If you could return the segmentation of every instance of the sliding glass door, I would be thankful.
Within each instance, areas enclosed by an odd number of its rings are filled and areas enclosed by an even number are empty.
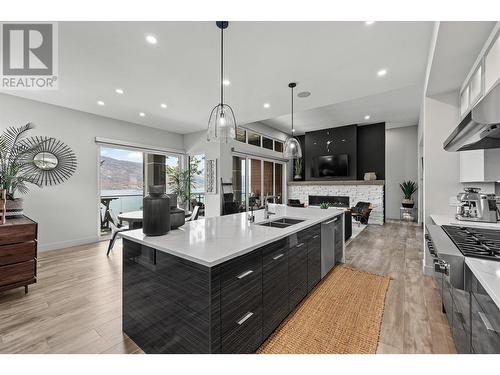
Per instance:
[[[100,224],[101,234],[108,234],[111,230],[109,220],[110,215],[114,217],[123,212],[142,210],[142,200],[144,192],[144,182],[143,153],[141,152],[104,146],[100,148],[99,172],[100,184]]]
[[[143,196],[148,193],[150,185],[165,185],[167,194],[177,192],[182,186],[178,183],[182,173],[183,154],[172,154],[150,153],[142,150],[112,147],[102,145],[99,154],[100,212],[100,226],[101,234],[106,235],[111,232],[110,220],[125,212],[142,211]]]
[[[235,193],[235,200],[241,203],[242,210],[246,210],[250,201],[254,205],[254,209],[258,209],[263,207],[265,196],[274,196],[277,203],[283,203],[284,163],[272,160],[233,155],[233,186]]]

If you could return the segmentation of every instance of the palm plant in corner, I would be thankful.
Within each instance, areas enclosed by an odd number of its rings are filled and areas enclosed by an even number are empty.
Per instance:
[[[414,202],[412,198],[413,194],[417,191],[418,188],[416,182],[409,180],[401,183],[400,182],[400,187],[403,193],[404,197],[402,201],[402,206],[405,208],[413,208],[414,206]]]
[[[30,142],[31,139],[26,137],[28,131],[35,127],[31,122],[21,127],[9,127],[0,134],[0,192],[3,191],[6,198],[5,204],[7,216],[13,216],[22,215],[23,202],[22,198],[16,197],[17,193],[23,194],[27,194],[29,190],[28,183],[38,185],[38,181],[33,173],[30,173],[27,166],[33,163],[33,160],[27,157],[40,147],[40,143],[34,142]]]

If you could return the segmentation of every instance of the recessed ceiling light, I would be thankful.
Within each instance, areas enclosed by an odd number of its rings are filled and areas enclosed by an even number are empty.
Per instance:
[[[311,94],[310,92],[306,91],[301,91],[303,92],[299,92],[297,95],[298,97],[303,98],[309,97]]]
[[[163,103],[161,105],[162,108],[167,108],[167,104]]]
[[[224,79],[223,81],[223,85],[227,86],[230,85],[230,81],[228,79]]]
[[[380,77],[385,76],[387,74],[387,70],[386,69],[382,69],[378,71],[377,74]]]
[[[371,25],[375,23],[375,21],[365,21],[366,26],[367,25]]]
[[[153,44],[153,45],[157,44],[157,38],[153,35],[147,35],[145,39],[146,39],[146,40],[149,44]]]
[[[370,115],[365,115],[364,118],[365,120],[369,120],[370,119]]]
[[[118,94],[124,94],[124,93],[123,89],[118,88],[114,90],[116,91],[115,92]]]
[[[144,112],[140,112],[139,115],[139,116],[144,117],[145,117],[145,113]]]
[[[270,104],[268,103],[264,103],[263,106],[265,108],[270,108]]]
[[[97,104],[100,106],[104,106],[106,104],[102,101],[100,100],[96,102],[98,103]]]

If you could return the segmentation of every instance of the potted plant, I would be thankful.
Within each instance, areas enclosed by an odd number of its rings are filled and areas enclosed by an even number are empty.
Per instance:
[[[320,209],[328,209],[330,206],[330,204],[326,202],[322,202],[320,205]]]
[[[28,156],[38,149],[43,144],[44,140],[37,142],[32,142],[35,138],[26,138],[27,132],[35,127],[31,122],[21,127],[8,127],[0,136],[0,191],[5,190],[6,199],[6,210],[7,216],[17,216],[23,214],[23,198],[17,197],[17,193],[23,194],[27,194],[29,190],[28,185],[29,183],[37,185],[37,180],[35,175],[29,172],[28,165],[34,163]]]
[[[299,159],[295,159],[294,168],[294,179],[296,180],[300,180],[302,177],[302,158],[297,158]]]
[[[414,202],[412,198],[413,194],[417,191],[417,186],[416,182],[409,180],[401,183],[400,182],[400,187],[403,193],[404,197],[402,201],[402,206],[406,208],[413,208],[414,206]]]

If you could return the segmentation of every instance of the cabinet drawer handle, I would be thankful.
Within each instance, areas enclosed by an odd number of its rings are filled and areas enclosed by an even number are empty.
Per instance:
[[[313,239],[315,239],[319,237],[319,233],[318,235],[313,236]]]
[[[337,221],[338,219],[338,217],[335,217],[335,218],[329,221],[324,223],[326,225],[328,225]]]
[[[247,276],[253,273],[255,271],[251,270],[248,270],[237,276],[238,279],[242,279]]]
[[[490,331],[498,333],[500,333],[500,332],[494,329],[491,323],[487,317],[484,313],[479,311],[478,314],[487,330]]]
[[[282,253],[278,255],[277,255],[272,258],[273,260],[277,260],[284,256],[284,254]]]
[[[300,244],[296,245],[297,248],[301,247],[306,243],[298,243]]]
[[[243,317],[236,322],[239,325],[241,325],[251,317],[252,317],[254,313],[252,312],[247,312]]]

